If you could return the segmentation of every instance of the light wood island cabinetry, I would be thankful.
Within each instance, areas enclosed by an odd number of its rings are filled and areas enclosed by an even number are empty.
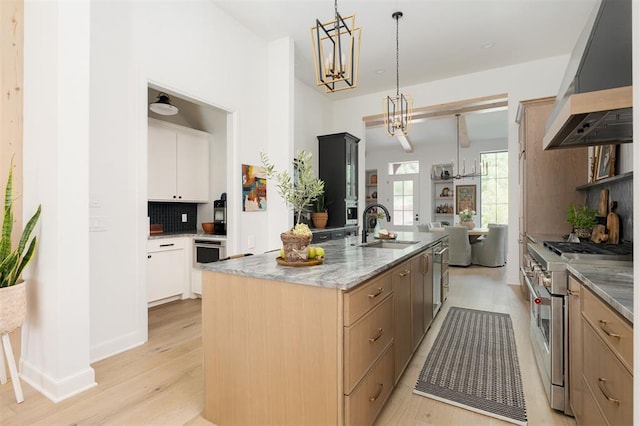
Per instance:
[[[426,249],[410,253],[407,259],[345,290],[329,286],[298,284],[279,280],[207,270],[203,271],[203,339],[205,398],[203,417],[216,424],[284,424],[361,425],[372,424],[384,406],[411,357],[415,347],[427,331],[424,319],[426,308],[419,304],[432,301],[424,296],[429,257]],[[273,258],[265,256],[265,261],[274,262]],[[412,282],[412,277],[417,277],[419,282]]]
[[[569,356],[570,402],[578,424],[601,424],[620,425],[633,423],[633,325],[617,313],[587,287],[570,274],[569,279]]]

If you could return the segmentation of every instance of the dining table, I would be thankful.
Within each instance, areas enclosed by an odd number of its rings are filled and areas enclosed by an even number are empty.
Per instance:
[[[480,237],[485,236],[488,234],[489,229],[487,228],[473,228],[468,231],[468,234],[470,243],[473,243],[477,241]],[[445,232],[446,228],[442,227],[444,228],[434,228],[430,231],[432,232]]]

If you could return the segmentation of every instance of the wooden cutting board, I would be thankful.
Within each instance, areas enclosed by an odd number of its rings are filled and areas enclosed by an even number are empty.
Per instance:
[[[620,224],[619,217],[615,211],[617,204],[615,201],[612,201],[610,205],[610,212],[607,216],[608,244],[618,244],[619,240]]]

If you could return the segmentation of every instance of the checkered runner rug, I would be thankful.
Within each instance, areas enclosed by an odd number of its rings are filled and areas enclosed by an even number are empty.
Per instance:
[[[517,354],[513,328],[510,316],[506,314],[452,307],[445,318],[441,329],[428,355],[413,392],[420,395],[520,425],[527,425],[526,405]]]

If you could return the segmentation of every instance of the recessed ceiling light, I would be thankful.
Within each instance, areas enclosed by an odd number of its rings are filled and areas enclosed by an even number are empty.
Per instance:
[[[495,44],[492,42],[487,42],[481,45],[481,47],[485,49],[489,49],[493,47],[494,47]]]
[[[385,70],[383,69],[377,69],[375,72],[375,73],[380,75],[381,74],[385,73]]]

